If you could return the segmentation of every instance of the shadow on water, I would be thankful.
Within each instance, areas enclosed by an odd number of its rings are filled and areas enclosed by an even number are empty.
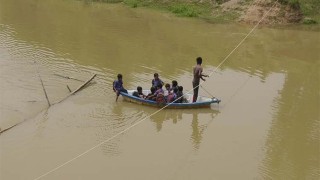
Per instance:
[[[157,132],[160,132],[163,128],[163,124],[165,123],[171,125],[169,124],[180,126],[179,122],[184,121],[184,123],[186,122],[190,122],[191,130],[191,132],[190,139],[192,143],[195,150],[199,149],[203,134],[207,128],[211,123],[213,123],[215,117],[219,114],[219,110],[216,110],[208,108],[210,109],[186,110],[175,110],[167,109],[154,115],[150,117],[151,120],[155,125]],[[200,116],[201,118],[198,117]]]

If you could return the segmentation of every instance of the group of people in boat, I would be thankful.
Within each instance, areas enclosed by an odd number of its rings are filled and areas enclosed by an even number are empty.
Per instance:
[[[183,94],[183,88],[182,86],[178,86],[178,82],[175,80],[173,80],[171,86],[169,83],[165,84],[164,83],[159,77],[159,73],[155,73],[154,75],[154,79],[152,79],[152,86],[150,89],[150,93],[146,95],[143,91],[142,87],[138,86],[136,91],[134,91],[132,95],[136,97],[141,98],[148,100],[155,101],[158,103],[186,103],[188,102],[186,98],[184,98]],[[201,65],[202,63],[202,59],[203,58],[199,57],[196,59],[197,65],[193,67],[193,77],[194,77],[192,82],[193,86],[193,98],[192,102],[196,102],[197,100],[200,81],[200,79],[204,81],[206,80],[202,77],[208,77],[208,75],[206,75],[202,74],[203,69]],[[123,86],[122,75],[120,74],[119,73],[117,77],[118,79],[114,81],[113,85],[113,89],[116,93],[117,95],[116,102],[120,94],[120,92],[128,93],[128,92]],[[163,86],[165,86],[165,89],[163,89]]]
[[[142,87],[138,86],[136,91],[134,91],[132,95],[136,97],[142,98],[148,100],[155,101],[158,103],[169,103],[173,102],[178,103],[186,103],[187,101],[183,96],[183,88],[182,86],[178,86],[178,82],[175,80],[172,81],[172,84],[166,83],[166,84],[159,78],[159,74],[155,73],[154,75],[154,79],[152,81],[152,85],[150,89],[150,91],[148,95],[143,94]],[[164,85],[165,89],[162,89]]]

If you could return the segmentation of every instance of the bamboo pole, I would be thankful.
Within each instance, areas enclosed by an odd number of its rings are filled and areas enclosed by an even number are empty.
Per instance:
[[[55,103],[51,104],[51,106],[50,106],[45,109],[44,109],[40,112],[39,113],[43,112],[43,111],[47,110],[52,106],[63,101],[69,97],[70,96],[74,94],[79,91],[91,81],[96,75],[95,73],[94,75],[83,84],[80,86],[75,90],[68,95],[66,97],[59,101]],[[8,130],[9,130],[14,127],[26,121],[28,119],[23,120],[23,121],[9,127],[2,129],[0,127],[0,134]],[[48,102],[49,104],[49,101],[47,98]],[[42,83],[42,80],[41,81]]]
[[[48,103],[49,107],[51,106],[50,101],[49,101],[47,93],[44,87],[43,81],[42,80],[40,74],[38,74],[38,75],[40,79],[41,83],[45,96]]]
[[[73,91],[64,98],[61,100],[53,104],[57,104],[63,101],[80,90],[90,82],[97,74],[95,74],[83,84],[77,88],[77,89]]]
[[[67,87],[70,93],[71,92],[72,92],[69,86],[67,84]]]
[[[50,108],[51,105],[49,100],[48,97],[48,96],[43,83],[41,76],[38,69],[37,65],[36,65],[37,73],[41,83],[42,87],[43,90],[48,104]],[[34,61],[35,65],[36,63],[36,61]]]
[[[19,123],[18,123],[6,128],[2,129],[0,127],[0,134],[8,130],[9,130],[14,127],[23,122],[25,122],[23,121]]]
[[[82,82],[83,82],[85,81],[81,80],[71,77],[65,76],[58,74],[53,74],[55,75],[63,78],[70,79]]]

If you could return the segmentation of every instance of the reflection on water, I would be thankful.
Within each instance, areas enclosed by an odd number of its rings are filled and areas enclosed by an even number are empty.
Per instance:
[[[251,29],[247,26],[210,24],[192,19],[176,18],[169,15],[142,9],[132,9],[112,4],[84,4],[80,1],[48,0],[44,1],[30,0],[0,0],[0,91],[1,96],[0,109],[1,113],[0,127],[4,128],[20,122],[25,122],[0,135],[1,150],[0,179],[33,179],[54,168],[146,118],[144,122],[111,140],[45,178],[52,179],[197,179],[299,179],[316,179],[319,175],[320,164],[319,149],[319,52],[319,32],[294,29],[277,29],[261,28],[254,32],[220,69],[203,84],[204,88],[223,100],[222,103],[209,109],[185,110],[165,110],[150,117],[157,109],[120,101],[116,103],[111,86],[118,72],[124,75],[125,88],[134,89],[139,85],[145,89],[149,88],[154,73],[158,72],[165,82],[176,80],[187,90],[191,89],[192,74],[191,70],[197,56],[202,56],[204,60],[204,70],[208,75],[246,34]],[[73,90],[94,73],[98,75],[90,85],[64,102],[45,111],[47,105],[38,76],[39,71],[51,102],[59,101],[69,93],[67,85]],[[81,81],[61,77],[56,74],[75,78]],[[200,90],[201,95],[205,95],[204,91]]]
[[[202,135],[204,130],[206,126],[200,126],[199,123],[198,114],[194,113],[193,116],[191,127],[192,127],[192,132],[191,139],[193,140],[194,146],[195,149],[199,149],[199,146],[202,139]]]
[[[166,109],[163,113],[159,113],[154,115],[150,117],[151,121],[155,123],[156,129],[158,132],[162,130],[164,121],[165,122],[172,122],[172,124],[179,126],[179,121],[185,121],[190,122],[191,127],[192,131],[190,138],[191,143],[192,143],[195,150],[199,149],[200,144],[202,139],[202,135],[207,127],[214,121],[214,117],[220,112],[218,110],[206,109],[200,109],[196,111],[184,110],[172,110]],[[201,116],[201,118],[198,117]]]

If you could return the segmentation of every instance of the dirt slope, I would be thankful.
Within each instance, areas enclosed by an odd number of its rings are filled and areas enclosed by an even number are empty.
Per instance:
[[[264,24],[284,24],[297,23],[302,20],[303,16],[299,8],[294,8],[288,5],[284,5],[279,3],[272,0],[254,0],[250,2],[243,0],[230,0],[220,5],[224,13],[232,12],[233,13],[238,13],[239,15],[237,20],[244,23],[253,24],[258,22],[270,8],[272,8],[266,17],[261,23]]]

